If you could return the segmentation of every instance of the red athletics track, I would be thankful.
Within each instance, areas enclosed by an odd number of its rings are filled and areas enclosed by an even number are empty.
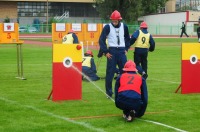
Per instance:
[[[21,34],[20,33],[19,38],[24,40],[24,44],[31,44],[43,46],[52,46],[52,42],[46,42],[38,41],[35,39],[40,39],[45,38],[43,39],[52,38],[51,34]],[[88,46],[89,49],[99,49],[99,46]],[[87,48],[85,45],[84,48]]]
[[[48,38],[52,38],[51,34],[20,34],[19,37],[20,39],[24,39],[24,43],[27,44],[34,44],[44,46],[52,46],[52,42],[46,42],[36,41],[33,39],[39,39],[37,38],[41,39],[44,38],[44,39]],[[180,38],[179,35],[153,35],[154,38]],[[99,49],[99,46],[89,46],[90,49]],[[197,36],[191,36],[188,38],[197,38]],[[186,38],[184,35],[182,38]],[[32,39],[34,40],[31,40]]]
[[[36,39],[40,39],[44,38],[44,39],[48,38],[52,38],[51,34],[38,34],[32,33],[34,34],[19,34],[19,38],[24,40],[24,44],[31,44],[45,46],[52,46],[52,42],[45,42],[34,40]]]
[[[52,37],[51,34],[20,34],[19,37],[22,38],[33,38],[31,39],[38,38],[51,38]],[[178,35],[153,35],[154,38],[180,38],[180,36]],[[195,34],[194,36],[190,36],[189,38],[197,38],[197,37]],[[184,36],[183,34],[183,38],[187,38]]]

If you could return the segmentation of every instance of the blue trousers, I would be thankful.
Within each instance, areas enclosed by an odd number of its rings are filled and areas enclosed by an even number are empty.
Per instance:
[[[136,65],[136,66],[140,66],[140,64],[142,68],[146,73],[147,75],[148,62],[147,58],[148,56],[148,52],[145,52],[141,53],[143,52],[140,53],[134,52],[134,61]]]
[[[95,70],[94,72],[91,68],[84,66],[82,68],[82,72],[92,80],[90,81],[96,81],[100,79],[101,78],[97,76],[95,72]]]
[[[115,104],[119,109],[123,110],[123,113],[128,116],[129,115],[131,110],[135,110],[136,114],[135,115],[136,117],[140,117],[143,116],[146,110],[147,106],[148,96],[146,86],[143,90],[142,88],[142,94],[140,95],[137,93],[133,91],[129,90],[130,91],[125,91],[118,93],[118,95],[115,100]]]
[[[106,90],[106,94],[111,97],[112,97],[113,92],[112,87],[112,81],[114,77],[114,75],[116,71],[116,67],[117,65],[121,74],[122,72],[122,70],[124,66],[127,61],[127,58],[125,54],[125,48],[119,47],[120,48],[111,47],[109,48],[109,52],[112,56],[112,59],[108,59],[107,57],[107,62],[106,77],[105,84]]]

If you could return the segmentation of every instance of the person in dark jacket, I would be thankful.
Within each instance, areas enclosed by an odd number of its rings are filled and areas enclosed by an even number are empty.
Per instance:
[[[142,117],[144,114],[146,110],[148,101],[148,94],[146,82],[144,78],[139,74],[137,74],[137,71],[135,63],[133,61],[129,60],[130,61],[127,61],[123,69],[124,73],[123,73],[116,79],[115,88],[115,103],[116,107],[122,110],[123,110],[123,116],[126,121],[131,122],[136,117]]]
[[[182,22],[181,33],[180,37],[181,39],[184,33],[187,37],[189,37],[186,32],[186,27],[184,22]]]
[[[92,51],[88,50],[84,55],[82,63],[82,70],[83,74],[87,76],[91,81],[96,81],[100,79],[101,78],[97,76],[96,73],[97,73],[96,66],[94,60]],[[83,78],[84,80],[84,77]]]
[[[152,36],[147,30],[148,26],[147,26],[146,22],[142,22],[140,25],[140,29],[135,31],[132,35],[131,37],[130,44],[131,45],[135,44],[134,45],[135,48],[134,53],[134,61],[136,64],[136,66],[141,66],[142,68],[145,72],[148,77],[148,71],[147,73],[148,65],[148,51],[153,52],[155,48],[155,42]]]
[[[199,19],[199,28],[198,26],[197,31],[198,41],[200,44],[200,17]]]
[[[200,25],[197,29],[198,42],[200,43]]]
[[[64,44],[78,44],[79,42],[77,35],[73,32],[75,31],[71,29],[68,33],[69,34],[67,34],[63,37],[62,42]]]
[[[98,54],[98,57],[100,57],[104,54],[105,55],[107,59],[106,78],[105,82],[106,92],[108,98],[111,98],[113,94],[112,85],[112,80],[113,80],[116,69],[116,67],[117,65],[121,74],[122,72],[122,70],[127,60],[126,54],[130,46],[130,38],[128,28],[128,26],[122,22],[121,23],[122,18],[120,13],[116,10],[110,15],[111,23],[105,25],[103,29],[99,39],[99,43],[101,54]],[[108,45],[106,45],[106,38],[108,42]]]

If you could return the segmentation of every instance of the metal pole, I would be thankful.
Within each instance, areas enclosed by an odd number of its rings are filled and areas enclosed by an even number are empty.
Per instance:
[[[20,54],[21,68],[21,79],[23,80],[27,80],[24,78],[23,71],[23,61],[22,48],[21,49],[22,45],[23,44],[19,44],[20,51],[19,49]]]
[[[47,23],[46,28],[46,33],[48,33],[48,0],[47,1],[47,7],[46,5],[47,9],[47,12],[46,10],[47,14],[46,15],[46,20],[47,21],[46,25]]]
[[[20,78],[21,74],[20,76],[20,69],[19,58],[20,60],[19,53],[19,44],[15,45],[17,46],[17,70],[18,74],[17,78]]]

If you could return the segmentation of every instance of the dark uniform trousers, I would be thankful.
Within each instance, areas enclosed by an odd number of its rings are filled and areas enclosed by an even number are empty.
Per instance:
[[[112,89],[112,81],[116,70],[116,66],[117,64],[120,72],[121,74],[122,72],[122,70],[124,66],[127,61],[127,58],[125,54],[125,47],[109,47],[109,52],[112,56],[112,59],[108,59],[107,57],[107,62],[106,77],[106,85],[105,83],[106,90],[106,94],[111,97],[112,97],[113,92]]]

